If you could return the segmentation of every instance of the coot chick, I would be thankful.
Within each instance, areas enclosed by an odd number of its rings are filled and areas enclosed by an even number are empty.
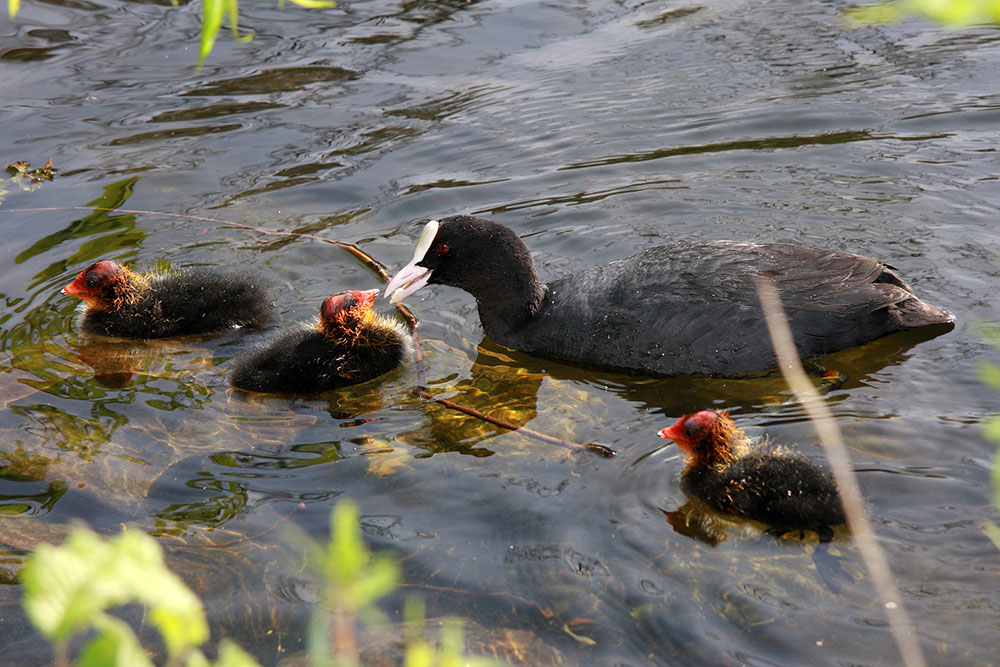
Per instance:
[[[62,289],[62,293],[82,298],[80,326],[87,333],[134,339],[153,339],[215,332],[256,322],[268,315],[272,307],[272,299],[264,283],[252,277],[203,270],[180,273],[141,274],[110,260],[101,260],[82,271],[73,282]]]
[[[246,391],[287,394],[312,394],[363,382],[387,373],[403,363],[411,351],[411,337],[403,325],[373,312],[370,308],[380,291],[376,289],[366,291],[352,290],[330,296],[323,302],[318,323],[311,325],[303,323],[281,334],[267,345],[238,359],[231,380],[233,386]]]
[[[785,449],[751,441],[726,412],[704,410],[680,418],[674,425],[658,431],[661,437],[673,440],[687,457],[687,464],[682,476],[682,489],[689,495],[699,498],[719,512],[755,520],[772,526],[772,532],[779,534],[792,530],[815,530],[824,543],[832,538],[831,526],[843,524],[845,519],[837,488],[830,474],[801,455]]]
[[[475,297],[484,332],[497,343],[533,355],[600,369],[660,376],[693,375],[743,375],[763,372],[776,365],[754,283],[756,277],[770,277],[778,285],[801,358],[809,358],[856,346],[899,330],[932,325],[953,325],[952,313],[919,300],[893,267],[863,256],[782,244],[762,244],[725,241],[681,241],[654,247],[632,257],[592,268],[544,285],[539,281],[530,252],[517,235],[499,223],[478,217],[456,216],[426,223],[412,260],[384,288],[395,304],[429,283],[459,287]]]

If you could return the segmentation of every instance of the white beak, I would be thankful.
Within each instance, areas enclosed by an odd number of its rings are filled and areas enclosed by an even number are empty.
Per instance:
[[[419,237],[412,260],[400,270],[388,283],[384,289],[384,296],[390,297],[390,303],[396,304],[426,285],[432,273],[431,269],[418,266],[419,262],[423,260],[427,252],[433,243],[438,231],[440,224],[437,220],[430,220]]]

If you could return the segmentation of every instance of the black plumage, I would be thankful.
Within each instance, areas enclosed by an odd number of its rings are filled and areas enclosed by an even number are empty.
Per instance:
[[[686,375],[738,375],[760,373],[776,365],[758,300],[754,280],[760,277],[775,280],[802,358],[825,355],[905,329],[934,325],[950,330],[955,317],[950,312],[919,300],[893,267],[863,256],[782,244],[762,244],[725,241],[683,241],[655,247],[630,257],[543,284],[538,279],[530,253],[518,236],[502,225],[482,218],[457,216],[429,222],[413,260],[394,277],[385,290],[398,302],[427,283],[459,287],[475,297],[484,331],[499,344],[534,355],[601,369],[661,376]]]
[[[329,297],[323,304],[319,323],[313,325],[300,324],[284,332],[262,347],[239,358],[231,377],[232,386],[243,390],[264,393],[291,394],[313,394],[364,382],[387,373],[403,363],[411,351],[411,337],[401,324],[376,314],[369,309],[379,290],[351,291]]]
[[[79,327],[87,333],[134,339],[151,339],[210,333],[257,322],[269,314],[273,304],[268,287],[261,279],[246,275],[237,275],[207,270],[159,274],[139,274],[111,260],[102,260],[85,269],[62,292],[83,298]]]

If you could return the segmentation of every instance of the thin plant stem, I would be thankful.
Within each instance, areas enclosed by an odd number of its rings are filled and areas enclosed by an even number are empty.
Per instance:
[[[345,606],[346,602],[342,600],[337,609],[332,612],[332,644],[336,658],[336,664],[354,667],[359,664],[359,658],[356,639],[356,623],[354,615],[346,610]]]
[[[924,667],[926,663],[913,626],[898,594],[897,587],[886,557],[879,545],[866,514],[862,496],[852,469],[848,452],[832,413],[809,381],[801,364],[776,285],[770,280],[761,278],[756,281],[759,298],[780,369],[796,399],[805,409],[824,447],[841,499],[848,526],[853,536],[862,560],[870,575],[904,665],[908,667]]]
[[[54,663],[55,667],[70,667],[71,663],[69,657],[69,642],[65,638],[56,642],[54,648]]]
[[[608,458],[615,456],[616,451],[603,445],[595,444],[582,444],[557,438],[528,428],[503,419],[491,416],[473,408],[456,403],[447,399],[437,397],[430,393],[423,387],[415,387],[412,394],[440,404],[448,408],[474,417],[505,429],[511,430],[542,441],[574,450],[587,450],[598,454],[603,457]]]

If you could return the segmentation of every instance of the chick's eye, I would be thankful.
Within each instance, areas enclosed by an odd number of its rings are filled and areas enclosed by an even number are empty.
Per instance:
[[[686,436],[692,437],[698,434],[701,430],[700,426],[696,423],[691,421],[687,421],[684,426],[684,431]]]
[[[97,286],[98,282],[98,280],[94,277],[88,277],[85,283],[88,288],[93,288]]]
[[[352,308],[356,307],[359,303],[359,300],[355,297],[350,297],[347,301],[347,306],[348,308]]]
[[[450,252],[450,246],[446,243],[440,243],[437,249],[440,254],[446,254]]]

